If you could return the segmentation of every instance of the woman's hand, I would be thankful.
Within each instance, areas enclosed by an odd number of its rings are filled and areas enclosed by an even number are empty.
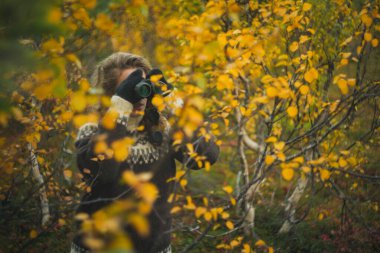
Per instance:
[[[164,96],[168,95],[173,88],[173,86],[169,83],[167,81],[164,76],[162,71],[160,69],[156,68],[155,68],[148,72],[147,77],[146,79],[151,81],[153,83],[154,87],[154,91],[152,94],[152,98],[154,94],[159,94],[163,96]],[[154,80],[157,78],[154,76],[157,76],[158,80]],[[162,86],[166,86],[165,88]]]
[[[136,94],[134,89],[136,85],[144,79],[143,76],[143,71],[140,69],[138,69],[133,72],[123,81],[120,84],[116,89],[116,95],[117,95],[122,98],[133,104],[137,103],[142,98]]]

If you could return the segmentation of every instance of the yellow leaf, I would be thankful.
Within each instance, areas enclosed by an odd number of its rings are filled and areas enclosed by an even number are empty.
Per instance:
[[[29,234],[29,237],[32,239],[36,238],[38,236],[38,232],[36,230],[32,229]]]
[[[287,112],[289,116],[289,117],[293,118],[297,116],[298,112],[298,110],[296,106],[291,106],[287,108]]]
[[[98,239],[93,237],[88,237],[84,239],[84,242],[86,246],[94,250],[99,249],[104,246],[104,244],[103,240]]]
[[[172,208],[170,212],[172,214],[179,212],[181,209],[181,207],[177,206],[176,206]]]
[[[268,165],[270,165],[274,162],[275,158],[271,155],[267,155],[265,158],[265,163]]]
[[[224,90],[222,89],[232,90],[234,88],[234,84],[232,79],[227,74],[223,74],[218,77],[217,84],[216,83],[217,90]]]
[[[367,31],[364,35],[364,40],[368,42],[370,42],[372,39],[372,34],[368,32]]]
[[[241,243],[237,240],[233,240],[230,242],[230,246],[233,248],[239,245]]]
[[[81,221],[83,221],[89,218],[89,215],[86,213],[82,213],[84,212],[80,213],[79,213],[75,215],[75,219]]]
[[[266,88],[266,94],[269,98],[273,98],[278,95],[278,90],[274,87],[270,87],[272,86]]]
[[[181,179],[180,182],[181,187],[184,188],[187,184],[187,179]]]
[[[378,39],[373,39],[371,42],[372,47],[377,47],[379,43]]]
[[[234,206],[236,205],[236,199],[232,197],[230,199],[231,204]]]
[[[302,170],[304,173],[310,173],[311,171],[310,167],[304,166],[303,165]]]
[[[249,243],[248,245],[247,243],[243,245],[243,249],[242,253],[250,253],[251,251],[251,246],[250,248]]]
[[[294,174],[294,170],[289,168],[285,168],[284,170],[283,168],[281,175],[282,173],[282,177],[286,180],[289,181],[293,178]]]
[[[322,181],[324,181],[330,178],[331,172],[328,170],[324,169],[320,169],[320,176]]]
[[[273,80],[272,76],[268,75],[266,75],[262,77],[261,82],[265,84],[271,82]]]
[[[77,93],[72,94],[71,98],[71,102],[70,104],[71,108],[75,111],[81,112],[82,111],[86,108],[87,103],[86,102],[86,98],[84,94],[85,93],[79,92],[75,92]]]
[[[93,9],[96,5],[97,0],[96,2],[96,0],[79,0],[80,3],[85,7],[89,9]]]
[[[146,218],[142,215],[134,213],[135,214],[131,214],[128,218],[128,221],[137,231],[140,236],[145,236],[149,235],[149,231],[150,229],[149,224]]]
[[[126,160],[129,154],[129,147],[130,147],[132,143],[131,144],[130,138],[125,138],[118,140],[114,141],[111,143],[111,147],[114,153],[114,157],[116,161],[121,162]]]
[[[222,219],[226,219],[230,217],[229,213],[225,212],[224,211],[221,215]]]
[[[308,11],[312,8],[312,4],[308,3],[304,3],[303,6],[302,10],[306,12],[307,11]]]
[[[108,147],[109,146],[105,143],[107,142],[101,141],[97,141],[94,146],[94,153],[97,154],[104,153]]]
[[[289,48],[291,52],[295,52],[298,48],[298,42],[294,41],[295,42],[292,42]]]
[[[338,162],[340,167],[343,168],[347,166],[347,162],[344,158],[340,157]]]
[[[342,65],[347,65],[349,63],[348,59],[342,59],[340,63]]]
[[[138,190],[139,195],[147,202],[150,203],[152,203],[157,199],[158,195],[158,191],[155,185],[151,183],[145,183],[141,185],[139,185]]]
[[[301,44],[309,40],[310,38],[309,37],[305,35],[301,35],[300,38],[300,42]]]
[[[84,27],[89,28],[91,25],[91,18],[89,16],[87,11],[84,8],[74,9],[72,16],[76,19],[81,21],[82,22],[83,22]]]
[[[50,84],[43,84],[36,87],[33,92],[36,97],[40,100],[46,99],[47,98],[51,96],[53,90],[53,86]]]
[[[275,149],[280,151],[281,150],[284,148],[285,144],[285,142],[281,142],[283,141],[276,143],[274,143],[274,147]]]
[[[253,55],[255,55],[258,59],[259,57],[259,59],[265,55],[265,51],[262,45],[263,44],[257,44],[252,47],[252,51]]]
[[[59,24],[57,23],[61,22],[62,14],[61,10],[58,8],[51,8],[49,12],[48,13],[47,18],[48,22],[52,23],[53,24]]]
[[[64,171],[64,176],[67,178],[71,178],[73,173],[72,172],[71,170],[67,169],[65,170]]]
[[[304,163],[304,158],[301,156],[299,156],[295,158],[291,161],[299,163],[300,164]]]
[[[207,210],[205,207],[197,207],[195,210],[195,216],[198,218],[202,216]]]
[[[154,96],[152,100],[152,104],[160,111],[161,111],[165,108],[164,104],[164,100],[162,96],[157,94],[155,95]]]
[[[299,90],[302,95],[306,95],[309,91],[309,87],[305,85],[302,85],[299,89]]]
[[[227,221],[226,223],[226,227],[230,230],[234,229],[234,225],[231,221]]]
[[[373,21],[371,17],[367,15],[369,14],[365,13],[361,16],[362,23],[363,22],[368,28],[372,23]]]
[[[210,211],[209,213],[208,211],[204,213],[204,217],[206,221],[210,221],[212,219],[212,215]]]
[[[265,241],[261,240],[259,240],[255,243],[255,247],[265,246],[266,245]]]
[[[96,18],[96,19],[94,23],[95,25],[99,30],[107,32],[113,29],[115,25],[109,16],[108,16],[103,13],[99,13]]]
[[[66,221],[64,219],[60,218],[58,219],[58,223],[61,227],[62,226],[66,224]]]
[[[71,53],[70,54],[66,54],[66,58],[70,61],[75,63],[76,64],[78,68],[82,68],[81,62],[80,61],[76,55]]]
[[[233,192],[233,188],[232,187],[228,185],[228,186],[223,187],[223,190],[229,194],[231,194]]]
[[[137,185],[139,181],[138,177],[137,177],[133,171],[132,171],[126,170],[128,171],[123,172],[122,179],[123,177],[124,182],[133,187]]]
[[[62,53],[64,52],[63,45],[63,40],[59,41],[58,41],[54,39],[49,39],[43,43],[41,47],[43,51],[47,52],[56,53]]]
[[[317,70],[314,68],[309,69],[306,73],[305,72],[304,78],[308,83],[312,83],[314,80],[318,79],[319,74]]]
[[[346,95],[347,94],[348,94],[349,89],[348,91],[347,81],[344,79],[339,79],[338,83],[337,84],[342,94]]]
[[[278,154],[277,152],[277,156],[280,161],[285,161],[286,159],[286,157],[284,153],[283,152],[279,152]]]
[[[264,141],[268,143],[273,143],[277,142],[277,137],[273,136],[269,137]]]

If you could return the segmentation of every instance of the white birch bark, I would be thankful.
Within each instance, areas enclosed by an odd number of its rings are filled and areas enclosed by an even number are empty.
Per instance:
[[[285,211],[286,212],[288,217],[287,218],[280,229],[278,233],[282,234],[283,233],[288,233],[294,224],[296,220],[295,214],[296,210],[296,207],[304,192],[307,186],[309,180],[307,176],[302,175],[299,179],[298,178],[297,184],[293,192],[286,202]]]
[[[49,222],[50,218],[49,202],[48,201],[46,190],[43,177],[41,173],[35,152],[31,144],[29,142],[28,144],[28,148],[30,152],[30,156],[32,164],[32,173],[34,180],[38,183],[39,189],[39,196],[41,204],[42,218],[41,224],[44,226]]]

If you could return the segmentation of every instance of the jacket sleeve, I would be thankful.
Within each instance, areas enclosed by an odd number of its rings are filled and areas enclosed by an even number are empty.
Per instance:
[[[117,112],[118,117],[115,122],[115,127],[111,129],[107,129],[99,121],[99,124],[93,123],[87,123],[80,127],[77,136],[75,143],[76,151],[76,159],[77,165],[84,177],[87,184],[91,185],[95,182],[102,184],[106,183],[117,182],[119,178],[120,163],[113,158],[108,158],[104,155],[104,159],[98,159],[97,155],[94,151],[94,148],[98,140],[102,137],[109,147],[114,141],[121,139],[130,135],[129,120],[133,105],[127,101],[118,96],[114,95],[111,99],[111,106],[108,111],[112,110]]]
[[[202,136],[191,142],[194,150],[194,155],[189,155],[189,149],[185,146],[180,147],[177,151],[174,152],[174,157],[180,162],[184,164],[187,168],[197,170],[205,167],[207,161],[210,165],[214,164],[217,160],[220,152],[219,146],[215,142],[213,137],[207,140]]]

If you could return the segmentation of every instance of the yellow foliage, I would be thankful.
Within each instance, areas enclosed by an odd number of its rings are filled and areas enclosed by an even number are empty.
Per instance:
[[[227,221],[226,223],[226,227],[230,230],[234,229],[234,225],[231,221]]]
[[[150,228],[149,224],[146,218],[142,215],[135,213],[133,214],[131,214],[128,218],[128,222],[135,228],[139,235],[144,237],[149,235],[150,229]]]
[[[32,239],[36,238],[38,236],[38,232],[34,229],[32,229],[29,234],[29,237]]]
[[[268,87],[267,87],[266,91],[266,95],[270,98],[273,98],[277,96],[279,92],[278,91],[275,87],[270,87],[272,86]]]
[[[306,12],[307,11],[308,11],[312,8],[312,4],[308,3],[304,3],[302,9],[302,10]]]
[[[289,168],[282,169],[282,173],[281,171],[282,176],[285,180],[289,181],[293,178],[294,174],[294,170]]]
[[[361,15],[361,20],[367,27],[371,26],[371,25],[373,21],[371,17],[366,13],[365,13]]]
[[[96,2],[98,1],[95,0],[79,0],[80,4],[82,4],[85,8],[92,9],[96,6]]]
[[[275,157],[271,155],[267,155],[265,158],[265,162],[267,165],[271,165],[275,160]]]
[[[48,52],[53,53],[60,54],[64,52],[64,47],[63,49],[64,40],[62,36],[60,39],[60,41],[58,41],[54,39],[50,39],[44,42],[41,47],[44,52]]]
[[[373,39],[371,42],[372,47],[377,47],[379,43],[379,40],[377,39]]]
[[[233,192],[233,188],[232,187],[228,185],[228,186],[223,187],[223,190],[229,194],[231,194]]]
[[[251,248],[249,244],[245,243],[243,246],[243,248],[242,253],[251,253]]]
[[[86,98],[85,94],[81,92],[76,92],[71,95],[71,103],[70,103],[72,110],[79,112],[81,112],[85,109],[87,105]]]
[[[205,207],[197,207],[195,210],[195,216],[198,218],[202,216],[207,210]]]
[[[293,118],[297,116],[298,112],[298,110],[296,106],[289,106],[287,109],[287,114],[288,112],[289,117]]]
[[[182,208],[178,206],[174,206],[171,210],[170,213],[173,214],[179,212],[181,209]]]
[[[307,85],[304,85],[300,86],[299,90],[302,95],[305,95],[309,93],[309,87]]]
[[[319,74],[317,70],[314,68],[309,69],[306,73],[305,72],[304,78],[308,83],[312,83],[314,80],[318,79]]]
[[[295,42],[292,42],[289,48],[291,52],[295,52],[298,48],[298,42],[294,41]]]
[[[346,95],[347,94],[348,94],[349,89],[348,91],[347,81],[344,79],[339,79],[338,83],[337,84],[342,94]]]
[[[108,16],[103,13],[99,13],[96,18],[95,23],[94,21],[95,27],[96,27],[100,30],[106,32],[112,31],[112,28],[113,30],[115,24],[113,22]]]
[[[320,169],[320,176],[322,181],[326,181],[327,180],[330,178],[331,172],[328,170],[324,169]]]
[[[218,77],[216,86],[217,90],[225,90],[223,89],[232,90],[234,88],[234,84],[232,79],[227,74],[223,74]]]
[[[212,219],[212,215],[211,212],[208,211],[204,213],[204,217],[206,221],[210,221]]]
[[[261,240],[259,240],[255,243],[255,247],[265,246],[266,245],[265,241],[264,241],[260,239]]]

